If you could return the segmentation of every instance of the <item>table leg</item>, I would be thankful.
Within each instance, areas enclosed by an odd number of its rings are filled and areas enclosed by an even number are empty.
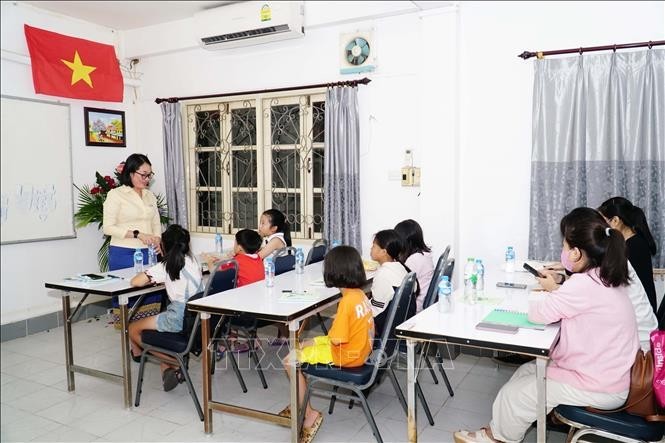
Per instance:
[[[543,358],[536,358],[537,395],[537,442],[546,442],[546,407],[547,409],[546,400],[546,371],[547,359]]]
[[[292,443],[297,443],[299,434],[299,421],[298,394],[298,386],[297,361],[296,348],[298,347],[297,338],[297,333],[299,329],[299,320],[289,322],[290,360],[292,364],[288,368],[289,373],[290,385],[291,420],[291,439]]]
[[[406,343],[407,349],[407,403],[408,415],[407,420],[408,438],[409,442],[417,443],[417,428],[416,415],[417,411],[416,407],[415,384],[416,380],[415,359],[415,341],[407,339]]]
[[[211,399],[211,375],[210,371],[211,357],[211,352],[209,352],[210,326],[210,321],[211,315],[208,313],[200,313],[201,325],[201,330],[202,368],[203,394],[204,430],[206,434],[212,434],[212,410],[209,406]]]
[[[63,291],[62,299],[64,331],[65,351],[65,358],[67,378],[67,383],[68,391],[75,391],[75,383],[73,367],[73,347],[72,340],[71,321],[70,317],[71,313],[70,296],[69,292]]]
[[[128,302],[128,295],[121,295],[118,297],[121,327],[122,368],[123,378],[124,401],[125,408],[131,408],[132,389],[131,384],[130,349],[129,347],[128,324],[128,314],[127,310]]]

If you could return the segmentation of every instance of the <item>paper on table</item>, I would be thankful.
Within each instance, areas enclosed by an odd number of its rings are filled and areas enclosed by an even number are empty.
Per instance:
[[[325,283],[324,279],[319,279],[317,280],[316,280],[309,282],[309,285],[314,286],[318,286],[325,287]]]
[[[302,302],[311,301],[317,298],[318,294],[316,292],[300,291],[298,292],[293,291],[289,292],[282,292],[277,301],[284,302]]]

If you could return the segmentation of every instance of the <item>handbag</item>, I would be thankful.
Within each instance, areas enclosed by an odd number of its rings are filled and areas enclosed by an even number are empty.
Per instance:
[[[654,365],[653,378],[653,390],[657,404],[662,408],[665,407],[665,331],[659,330],[653,330],[650,335],[651,352],[653,356]]]
[[[631,369],[631,379],[628,397],[622,407],[612,410],[601,410],[589,407],[585,408],[593,413],[606,414],[624,411],[630,414],[643,417],[646,421],[665,421],[665,416],[657,405],[653,387],[654,379],[654,361],[651,351],[644,352],[640,348],[636,354],[634,363]]]

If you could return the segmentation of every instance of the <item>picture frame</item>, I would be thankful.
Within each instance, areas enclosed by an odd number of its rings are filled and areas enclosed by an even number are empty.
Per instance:
[[[125,113],[124,111],[84,107],[85,145],[90,146],[121,147],[126,147],[126,136]]]

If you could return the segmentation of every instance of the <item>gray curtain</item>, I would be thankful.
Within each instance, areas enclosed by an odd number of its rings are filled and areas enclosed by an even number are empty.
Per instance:
[[[343,244],[352,246],[361,251],[360,215],[359,163],[359,120],[356,87],[334,87],[328,89],[326,93],[325,126],[325,138],[326,148],[324,164],[324,237],[328,242],[339,241]]]
[[[186,180],[184,170],[184,155],[182,145],[182,124],[179,103],[172,103],[162,102],[160,105],[163,117],[163,132],[166,194],[168,209],[168,214],[171,223],[179,224],[186,229],[188,229],[188,218],[186,196]]]
[[[529,239],[529,257],[546,260],[558,259],[561,246],[559,222],[563,215],[578,206],[597,207],[610,196],[622,196],[643,209],[658,248],[658,253],[653,261],[654,266],[665,267],[665,50],[651,49],[637,52],[621,52],[598,55],[581,55],[567,58],[535,60],[531,179],[531,208]]]

